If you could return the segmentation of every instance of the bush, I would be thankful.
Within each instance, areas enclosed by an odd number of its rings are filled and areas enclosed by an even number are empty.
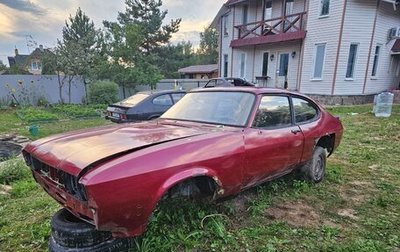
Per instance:
[[[22,159],[14,159],[1,163],[0,166],[0,184],[10,184],[10,183],[30,177],[30,169],[27,167]]]
[[[98,117],[99,115],[96,110],[93,106],[86,106],[71,104],[66,104],[64,105],[57,105],[52,108],[53,111],[59,114],[62,114],[67,116],[71,118],[81,118]]]
[[[118,101],[118,86],[116,83],[107,81],[101,81],[93,83],[89,87],[89,103],[94,104],[109,104],[114,103]]]
[[[26,108],[22,108],[17,111],[17,116],[22,120],[28,122],[48,121],[54,121],[58,120],[58,116],[50,111],[45,109],[38,108],[32,107],[24,107]]]

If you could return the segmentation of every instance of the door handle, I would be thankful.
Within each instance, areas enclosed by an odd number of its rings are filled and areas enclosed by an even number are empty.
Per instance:
[[[299,129],[292,129],[291,132],[296,135],[299,133],[301,133],[301,130]]]

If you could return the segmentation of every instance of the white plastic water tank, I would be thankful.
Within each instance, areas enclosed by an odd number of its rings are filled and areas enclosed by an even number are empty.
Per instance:
[[[384,92],[376,96],[374,111],[376,117],[383,117],[387,118],[391,116],[393,102],[394,100],[394,94],[393,94],[389,92]]]

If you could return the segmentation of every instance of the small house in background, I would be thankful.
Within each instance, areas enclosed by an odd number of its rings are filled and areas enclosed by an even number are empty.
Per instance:
[[[18,49],[15,49],[15,56],[12,56],[8,57],[9,65],[11,67],[17,66],[25,70],[34,75],[41,75],[43,63],[42,62],[45,55],[50,53],[52,52],[48,49],[44,49],[43,45],[41,45],[33,51],[30,55],[25,55],[19,54]]]
[[[181,75],[183,79],[206,79],[217,78],[218,76],[218,64],[212,64],[208,65],[197,65],[191,66],[184,68],[179,69],[178,71]]]

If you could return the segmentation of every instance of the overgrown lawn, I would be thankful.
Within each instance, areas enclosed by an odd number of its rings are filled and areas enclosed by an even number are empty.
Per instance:
[[[147,232],[136,240],[136,251],[384,251],[400,251],[400,106],[395,106],[392,117],[388,119],[376,118],[370,113],[372,106],[330,108],[332,113],[341,117],[346,130],[341,146],[338,150],[328,161],[327,177],[323,184],[314,185],[303,181],[300,176],[293,174],[244,192],[234,198],[214,204],[201,204],[181,201],[164,204],[157,210],[152,219]],[[10,193],[0,196],[0,251],[45,251],[50,230],[49,221],[51,217],[60,207],[23,172],[19,180],[12,180]],[[40,125],[40,137],[70,130],[106,124],[104,118],[85,120],[70,120]],[[12,130],[23,135],[29,134],[26,128],[30,124],[18,118],[14,111],[1,112],[0,134]],[[16,167],[28,169],[17,161]]]

